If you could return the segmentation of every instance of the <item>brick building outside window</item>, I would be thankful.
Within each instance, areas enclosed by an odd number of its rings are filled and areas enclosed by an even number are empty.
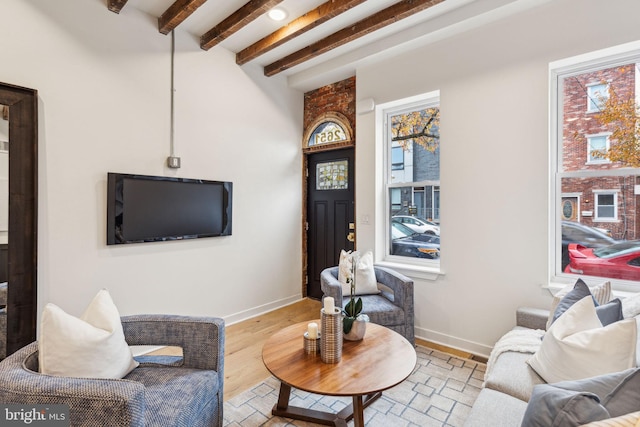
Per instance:
[[[612,125],[604,125],[596,118],[607,98],[614,93],[622,99],[636,98],[638,94],[637,77],[639,64],[633,63],[625,65],[602,69],[563,78],[562,127],[562,168],[564,172],[587,172],[578,177],[564,176],[561,182],[561,215],[563,220],[575,221],[590,226],[608,230],[613,238],[620,240],[631,240],[640,239],[640,216],[637,212],[640,200],[640,175],[624,173],[625,164],[609,161],[606,157],[598,156],[597,152],[604,152],[617,141],[611,139]]]

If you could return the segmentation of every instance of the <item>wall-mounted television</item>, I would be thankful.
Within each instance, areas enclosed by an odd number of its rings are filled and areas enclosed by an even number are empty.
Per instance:
[[[223,181],[113,173],[108,173],[107,198],[107,245],[189,239],[232,235],[232,183]]]

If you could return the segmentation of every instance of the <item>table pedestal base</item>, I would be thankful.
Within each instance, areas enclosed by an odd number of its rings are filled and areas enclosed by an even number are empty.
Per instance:
[[[338,413],[334,413],[309,409],[300,407],[290,406],[289,401],[292,387],[281,382],[278,401],[274,406],[272,412],[273,415],[326,425],[338,427],[346,427],[349,420],[354,419],[354,427],[364,427],[364,419],[363,410],[382,395],[381,392],[365,395],[356,395],[352,397],[353,402]]]

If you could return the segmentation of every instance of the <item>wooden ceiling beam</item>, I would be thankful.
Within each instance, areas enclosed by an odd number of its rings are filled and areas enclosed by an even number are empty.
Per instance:
[[[200,46],[203,50],[208,50],[239,30],[284,0],[251,0],[202,36],[201,35]]]
[[[354,24],[344,28],[322,39],[275,62],[264,67],[264,74],[267,76],[272,76],[329,51],[412,15],[433,6],[445,0],[403,0]]]
[[[122,9],[126,4],[128,0],[108,0],[107,7],[108,5],[108,10],[109,10],[115,13],[119,14]]]
[[[158,19],[158,24],[159,32],[165,35],[169,33],[190,16],[198,8],[208,0],[176,0]]]
[[[329,0],[311,11],[301,16],[267,36],[237,53],[236,58],[236,64],[242,65],[271,50],[300,35],[339,15],[366,0]]]

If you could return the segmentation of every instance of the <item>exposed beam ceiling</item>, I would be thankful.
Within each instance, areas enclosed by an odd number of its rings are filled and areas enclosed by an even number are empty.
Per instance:
[[[344,28],[265,67],[263,73],[267,76],[272,76],[296,65],[357,39],[370,33],[444,1],[445,0],[403,0],[350,26]]]
[[[251,0],[220,23],[204,34],[201,38],[200,47],[206,51],[236,32],[283,1],[284,0]]]
[[[164,34],[168,34],[187,18],[198,8],[208,0],[176,0],[158,19],[158,25],[160,33]]]
[[[381,10],[375,10],[374,6],[386,0],[371,1],[365,0],[329,0],[304,13],[267,36],[255,37],[259,41],[251,42],[236,53],[236,64],[243,65],[279,47],[287,48],[291,44],[290,53],[263,68],[265,75],[272,76],[297,65],[321,55],[433,6],[446,0],[401,0]],[[204,50],[209,50],[226,39],[242,31],[246,32],[248,25],[285,0],[250,0],[223,19],[218,18],[214,26],[200,36],[200,47]],[[158,29],[160,33],[167,34],[182,24],[200,8],[204,10],[209,8],[201,7],[207,0],[175,0],[158,18]],[[351,14],[356,17],[357,22],[350,24],[332,24],[334,18],[356,9],[360,5],[359,10],[369,10],[368,14]],[[129,0],[107,0],[107,6],[110,11],[120,13]],[[310,36],[312,29],[332,28],[336,32],[331,33],[314,31],[316,35]],[[301,49],[297,38],[301,39],[304,33],[307,46]],[[143,0],[131,0],[131,4]]]
[[[290,40],[310,30],[361,3],[367,0],[330,0],[296,19],[287,25],[281,28],[248,47],[237,53],[236,58],[236,63],[242,65],[253,59]]]

